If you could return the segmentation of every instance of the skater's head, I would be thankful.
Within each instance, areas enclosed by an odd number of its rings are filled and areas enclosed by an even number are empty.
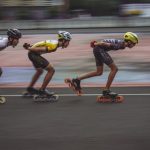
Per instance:
[[[70,33],[66,31],[58,31],[58,36],[59,46],[63,48],[64,48],[68,47],[69,43],[72,38]]]
[[[124,40],[126,44],[127,47],[131,48],[135,46],[138,42],[138,37],[135,33],[131,32],[126,32],[124,35]]]
[[[19,42],[19,40],[22,36],[21,32],[17,29],[8,29],[7,34],[9,43],[7,44],[12,45],[12,47],[18,46],[17,45]]]

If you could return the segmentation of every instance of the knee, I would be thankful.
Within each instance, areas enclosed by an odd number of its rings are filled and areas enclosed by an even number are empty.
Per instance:
[[[53,74],[55,73],[55,69],[52,67],[48,68],[47,67],[47,71],[50,73],[54,73]]]
[[[98,76],[100,76],[104,73],[102,72],[96,72],[97,77]]]
[[[116,67],[115,71],[118,72],[118,67]]]
[[[43,72],[43,69],[38,69],[37,72],[40,76]]]
[[[53,75],[55,73],[55,69],[53,67],[52,69]]]
[[[118,67],[114,67],[112,71],[116,73],[118,72]]]
[[[1,68],[0,69],[0,76],[1,76],[3,72]]]

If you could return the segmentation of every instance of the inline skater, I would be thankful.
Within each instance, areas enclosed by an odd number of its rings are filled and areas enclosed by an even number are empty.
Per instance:
[[[79,96],[82,92],[80,84],[81,80],[93,77],[102,75],[103,71],[103,67],[105,63],[110,69],[110,71],[106,85],[102,93],[104,97],[105,96],[117,96],[117,94],[111,91],[110,88],[116,74],[118,70],[118,68],[117,66],[108,52],[112,50],[118,51],[116,50],[122,50],[126,48],[133,48],[138,42],[138,37],[135,33],[131,32],[126,32],[123,37],[125,38],[121,39],[104,39],[101,41],[100,42],[96,41],[92,41],[90,44],[90,45],[93,49],[93,53],[95,58],[96,66],[97,67],[96,71],[94,71],[84,74],[73,79],[66,79],[65,82],[70,82],[71,86],[75,89]]]
[[[36,43],[32,45],[31,45],[28,43],[24,43],[23,47],[27,50],[29,51],[28,54],[28,56],[34,67],[36,71],[36,73],[34,74],[30,83],[26,90],[28,94],[35,94],[39,93],[41,95],[46,95],[50,96],[54,94],[54,92],[49,92],[46,88],[53,76],[55,72],[55,70],[51,63],[48,60],[41,56],[42,54],[54,52],[59,48],[67,48],[71,39],[71,35],[69,32],[65,31],[59,31],[58,34],[58,40],[47,40]],[[41,86],[39,90],[35,89],[34,86],[37,81],[42,73],[43,73],[43,70],[46,70],[47,72],[47,73]]]
[[[22,36],[21,32],[17,29],[8,29],[7,33],[7,37],[0,37],[0,51],[4,50],[5,49],[9,46],[12,46],[13,48],[17,46],[19,42],[19,40]],[[3,103],[6,101],[5,98],[6,97],[0,96],[0,102]],[[1,66],[0,69],[0,76],[1,76],[3,72]]]

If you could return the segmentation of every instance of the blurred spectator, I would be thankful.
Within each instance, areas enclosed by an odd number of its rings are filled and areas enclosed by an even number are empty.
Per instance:
[[[79,0],[81,1],[73,0],[0,0],[0,19],[36,19],[36,20],[61,18],[63,19],[68,18],[72,15],[74,17],[83,18],[88,18],[92,16],[116,16],[120,13],[121,16],[127,16],[138,15],[142,16],[143,13],[145,17],[146,16],[150,16],[150,6],[149,0],[137,0],[133,0],[132,3],[136,3],[136,9],[133,9],[126,11],[127,6],[129,10],[129,8],[133,7],[132,8],[134,7],[130,0],[125,0],[119,1],[113,0],[109,1],[103,0]],[[121,6],[120,8],[119,10],[119,6]],[[139,6],[141,6],[140,8],[139,10]]]

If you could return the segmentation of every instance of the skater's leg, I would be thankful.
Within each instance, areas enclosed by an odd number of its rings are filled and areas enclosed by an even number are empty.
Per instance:
[[[90,72],[82,75],[77,78],[77,79],[81,80],[93,77],[102,75],[103,71],[103,65],[99,66],[98,65],[96,71]]]
[[[116,67],[115,63],[111,63],[111,64],[107,66],[111,69],[109,76],[108,77],[107,83],[105,89],[110,89],[110,87],[118,70],[117,65]]]
[[[40,89],[43,90],[45,90],[48,84],[52,78],[55,72],[55,70],[50,64],[46,67],[47,73],[45,77],[42,85]]]
[[[103,71],[103,65],[99,66],[97,66],[97,70],[92,72],[87,73],[78,77],[74,79],[72,79],[73,86],[76,91],[79,91],[80,95],[82,93],[82,89],[80,85],[80,82],[81,80],[93,77],[102,75]]]
[[[43,69],[41,68],[36,68],[36,72],[33,76],[31,81],[28,87],[33,87],[39,78],[42,73],[43,73]]]

